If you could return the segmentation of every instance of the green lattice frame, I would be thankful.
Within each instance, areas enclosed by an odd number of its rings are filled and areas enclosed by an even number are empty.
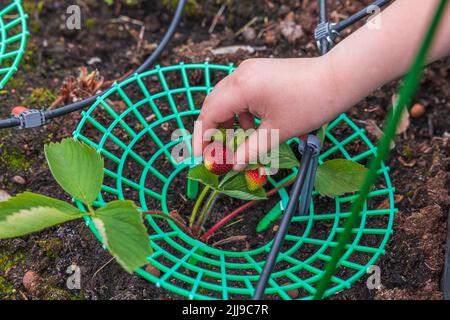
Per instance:
[[[21,0],[14,0],[0,10],[0,89],[2,89],[13,73],[17,71],[19,64],[24,52],[28,35],[27,26],[27,15],[24,13]]]
[[[120,84],[116,84],[107,92],[85,113],[74,133],[74,137],[92,146],[105,157],[105,183],[95,205],[102,206],[108,201],[125,198],[136,201],[143,210],[162,210],[168,214],[171,209],[167,201],[174,190],[192,189],[173,182],[176,176],[185,173],[190,166],[185,163],[177,164],[171,153],[172,148],[183,141],[190,148],[190,135],[185,133],[174,141],[167,140],[167,133],[160,127],[183,128],[192,129],[192,122],[198,114],[204,97],[221,78],[234,70],[233,65],[191,64],[181,64],[172,66],[160,67],[142,74],[137,74]],[[149,227],[149,240],[154,252],[147,260],[161,271],[160,279],[142,269],[136,270],[138,274],[157,285],[191,299],[226,299],[251,297],[264,263],[264,259],[270,248],[270,243],[254,250],[239,252],[224,251],[210,246],[189,237],[171,222],[167,224],[147,216]],[[314,192],[309,215],[295,217],[286,240],[287,246],[280,256],[265,293],[274,298],[290,299],[287,290],[299,289],[300,299],[311,299],[326,262],[330,259],[330,249],[336,245],[336,235],[341,232],[344,219],[350,215],[349,208],[356,195],[348,195],[331,200],[321,198]],[[362,213],[359,227],[354,229],[354,237],[344,256],[338,272],[325,296],[350,288],[385,251],[386,244],[392,232],[395,210],[394,203],[394,189],[391,184],[388,167],[382,165],[381,178],[377,188],[371,192]],[[363,163],[377,151],[363,131],[344,114],[329,125],[326,136],[325,149],[320,157],[320,162],[334,158],[344,158]],[[280,185],[296,174],[297,170],[293,168],[290,174],[282,179],[270,178],[270,184],[274,187]],[[284,206],[288,199],[288,192],[282,188],[277,195]],[[101,242],[100,236],[88,216],[85,222]],[[331,202],[324,211],[316,209],[326,201]],[[388,206],[379,207],[379,203],[387,201]],[[265,214],[249,210],[246,214]],[[141,146],[156,149],[151,153]],[[366,150],[357,154],[353,150]],[[136,165],[129,168],[130,162]]]

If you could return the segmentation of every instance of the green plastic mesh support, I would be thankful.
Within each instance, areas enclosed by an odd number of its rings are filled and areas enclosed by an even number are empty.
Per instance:
[[[180,195],[188,193],[189,198],[195,197],[197,185],[186,182],[187,162],[178,163],[170,152],[182,142],[189,148],[193,124],[205,97],[219,80],[234,70],[233,65],[191,64],[182,64],[156,68],[115,85],[107,92],[85,113],[74,133],[75,138],[90,145],[105,157],[105,179],[102,191],[95,203],[97,207],[116,199],[127,199],[136,201],[143,210],[161,210],[167,213],[179,207],[184,200]],[[191,299],[239,299],[251,297],[268,253],[271,242],[250,251],[224,251],[210,246],[188,236],[172,223],[147,217],[149,228],[149,243],[155,252],[147,260],[162,272],[158,278],[142,269],[135,270],[139,275],[159,286]],[[295,217],[265,294],[274,299],[290,299],[288,291],[298,289],[300,299],[311,299],[340,232],[356,195],[352,194],[332,199],[320,197],[314,192],[309,215]],[[391,184],[388,167],[382,165],[381,178],[375,189],[371,192],[362,212],[360,225],[353,230],[353,236],[326,296],[350,288],[385,251],[386,244],[392,232],[395,210],[394,203],[394,189]],[[344,158],[366,164],[367,159],[377,151],[363,131],[344,114],[329,125],[320,162],[335,158]],[[293,168],[288,176],[279,179],[272,177],[269,183],[275,188],[297,174],[297,169]],[[278,194],[281,205],[285,206],[288,200],[288,192],[283,188]],[[89,217],[85,217],[86,223],[96,236],[102,240]],[[174,129],[186,129],[173,138],[171,134]],[[262,218],[265,212],[250,211],[245,214],[260,214]]]
[[[17,71],[21,59],[24,53],[25,48],[28,35],[27,26],[27,16],[24,12],[21,0],[14,0],[0,9],[0,89],[2,89],[13,73]]]

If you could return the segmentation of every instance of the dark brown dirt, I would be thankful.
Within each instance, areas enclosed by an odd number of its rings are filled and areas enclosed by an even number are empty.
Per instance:
[[[367,290],[364,277],[350,289],[335,295],[332,299],[441,299],[440,281],[445,251],[446,223],[450,206],[449,183],[450,64],[448,60],[433,65],[426,70],[421,89],[416,99],[427,107],[426,114],[418,119],[412,119],[408,130],[399,136],[389,164],[399,210],[386,255],[378,261],[382,274],[382,288],[378,290]],[[0,95],[0,116],[7,117],[12,106],[32,103],[35,108],[53,102],[65,77],[77,76],[79,67],[86,66],[91,70],[97,68],[106,81],[117,79],[138,65],[141,60],[153,50],[169,23],[172,11],[157,1],[141,1],[135,6],[118,5],[108,6],[101,1],[82,1],[83,28],[78,31],[68,31],[65,26],[65,10],[73,1],[23,1],[30,16],[30,39],[19,71]],[[0,242],[0,298],[11,299],[177,299],[177,295],[158,288],[135,275],[127,275],[101,247],[82,222],[74,222],[27,237]],[[162,65],[207,60],[219,63],[238,62],[251,57],[295,57],[312,56],[317,53],[311,36],[317,19],[316,0],[298,1],[232,1],[218,22],[212,35],[207,32],[222,1],[207,3],[201,0],[195,12],[185,16],[174,40],[158,62]],[[0,131],[0,189],[12,195],[28,190],[67,200],[68,196],[58,187],[50,175],[43,156],[43,144],[69,136],[80,117],[78,113],[52,122],[41,129],[27,131],[7,130]],[[373,122],[380,127],[398,83],[392,83],[383,87],[358,105],[350,113],[351,118],[362,127],[366,128],[372,140],[376,139]],[[215,242],[231,236],[246,236],[246,238],[221,247],[234,250],[261,245],[273,236],[273,229],[259,237],[253,229],[258,217],[252,213],[272,207],[267,203],[249,210],[248,218],[217,234],[211,241]],[[257,47],[267,47],[252,54],[243,51],[223,56],[214,56],[209,49],[232,44],[246,44]],[[281,35],[278,25],[289,16],[303,28],[303,35],[294,41]],[[332,14],[333,19],[353,13],[369,0],[356,2],[335,1]],[[81,267],[82,281],[81,290],[66,290],[67,269],[72,263]],[[45,289],[38,292],[27,290],[22,283],[23,277],[28,270],[36,271],[45,283]],[[251,40],[233,34],[254,17],[258,19],[252,26],[262,37]],[[138,37],[141,27],[123,18],[118,20],[123,15],[143,22],[146,27],[143,40]],[[232,200],[221,200],[220,207],[231,210],[242,202]],[[47,88],[51,94],[36,94],[37,88]],[[171,203],[176,210],[193,204]],[[24,184],[19,184],[16,175],[25,178]]]

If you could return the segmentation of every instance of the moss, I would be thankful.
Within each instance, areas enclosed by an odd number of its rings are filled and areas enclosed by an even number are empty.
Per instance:
[[[0,297],[6,297],[15,293],[15,290],[13,285],[7,281],[5,277],[0,276]]]
[[[27,82],[24,77],[20,75],[16,75],[16,76],[9,79],[8,83],[8,87],[11,88],[18,88],[26,86]],[[6,89],[7,93],[10,93],[10,91]]]
[[[40,32],[41,30],[41,25],[40,21],[35,20],[31,20],[29,24],[29,28],[31,32],[36,34]]]
[[[37,2],[34,0],[24,0],[22,4],[25,12],[30,16],[37,15],[35,14],[40,14],[44,8],[45,4],[46,4],[46,0],[42,0]]]
[[[402,152],[401,151],[402,156],[409,160],[411,160],[412,159],[414,155],[414,151],[408,146],[404,146]]]
[[[68,291],[55,286],[48,285],[45,289],[45,293],[42,297],[43,300],[86,300],[86,297],[81,293],[77,295],[72,293]]]
[[[195,15],[199,7],[199,5],[197,1],[195,0],[188,0],[184,9],[185,14],[189,16],[191,15]],[[165,7],[170,10],[174,10],[177,6],[178,2],[177,0],[163,0],[162,2]]]
[[[45,252],[46,256],[52,259],[55,259],[59,257],[59,253],[62,247],[62,240],[58,238],[50,238],[52,239],[44,240],[39,240],[37,243],[40,248]]]
[[[47,106],[51,104],[56,98],[56,97],[49,89],[43,88],[35,88],[32,92],[29,97],[25,99],[26,104],[30,106],[35,108]]]
[[[93,29],[96,25],[96,19],[92,18],[88,18],[85,23],[87,28],[89,29]]]
[[[38,63],[36,55],[38,48],[37,44],[31,39],[27,42],[27,47],[24,53],[22,60],[22,67],[25,71],[29,72],[37,69]]]
[[[0,144],[0,163],[3,163],[7,169],[12,170],[22,170],[26,171],[31,167],[31,163],[19,148],[12,148],[4,147],[3,144]]]
[[[18,251],[17,253],[11,254],[0,253],[0,271],[5,271],[13,267],[14,266],[21,264],[25,262],[25,255],[22,251]]]

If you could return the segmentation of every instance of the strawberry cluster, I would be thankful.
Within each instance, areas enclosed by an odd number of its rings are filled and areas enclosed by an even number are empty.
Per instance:
[[[216,175],[221,176],[226,174],[232,170],[234,163],[234,155],[232,150],[225,144],[221,141],[213,141],[205,148],[203,156],[204,160],[204,164],[207,170],[212,173]],[[261,188],[266,184],[267,180],[267,175],[264,173],[263,168],[257,168],[245,171],[245,177],[247,184],[248,189],[251,191],[255,191]]]

